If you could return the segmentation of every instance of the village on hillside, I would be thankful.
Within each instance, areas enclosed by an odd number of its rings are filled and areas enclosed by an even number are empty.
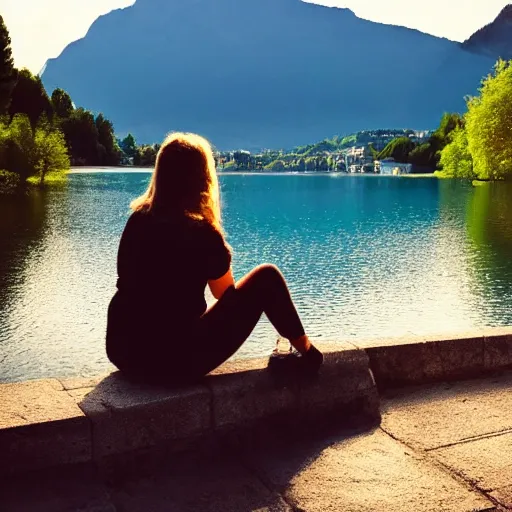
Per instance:
[[[424,172],[425,168],[419,168],[411,163],[398,161],[397,159],[385,155],[386,148],[395,141],[409,139],[411,147],[420,146],[428,141],[431,134],[428,130],[419,131],[413,130],[365,130],[346,137],[335,137],[331,139],[326,139],[318,143],[297,147],[290,151],[280,150],[265,150],[255,153],[245,150],[230,151],[217,153],[216,157],[219,170],[223,172],[340,172],[351,173],[408,174],[414,172]]]

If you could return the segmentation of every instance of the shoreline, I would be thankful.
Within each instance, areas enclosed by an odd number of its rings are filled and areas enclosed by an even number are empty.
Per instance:
[[[297,171],[252,171],[248,170],[236,171],[224,171],[221,169],[217,169],[217,175],[233,176],[235,175],[246,176],[250,175],[267,176],[321,176],[344,177],[368,177],[413,178],[439,178],[432,173],[410,174],[394,175],[371,173],[349,173],[342,171],[305,171],[301,172]],[[84,166],[82,167],[73,167],[65,173],[70,174],[123,173],[143,174],[153,172],[153,167],[115,166]]]

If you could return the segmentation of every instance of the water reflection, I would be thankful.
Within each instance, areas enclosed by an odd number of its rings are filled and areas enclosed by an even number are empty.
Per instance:
[[[470,242],[473,264],[473,277],[476,291],[480,294],[481,302],[479,306],[487,324],[492,325],[500,325],[504,322],[511,324],[512,318],[512,183],[481,183],[474,187],[467,204],[467,230]]]
[[[47,195],[44,190],[32,189],[25,192],[0,196],[0,309],[3,313],[2,319],[5,320],[4,315],[8,314],[8,306],[20,287],[24,285],[25,270],[33,254],[43,242],[43,235],[47,218]]]

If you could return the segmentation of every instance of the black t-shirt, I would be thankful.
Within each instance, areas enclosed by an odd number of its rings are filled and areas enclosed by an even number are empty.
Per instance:
[[[185,217],[170,220],[149,213],[135,212],[130,216],[121,238],[117,260],[119,294],[125,298],[124,303],[132,304],[141,315],[144,322],[150,314],[153,327],[164,324],[178,328],[200,317],[207,308],[204,293],[207,281],[221,278],[230,268],[231,256],[222,236],[215,228],[205,221],[198,221]]]

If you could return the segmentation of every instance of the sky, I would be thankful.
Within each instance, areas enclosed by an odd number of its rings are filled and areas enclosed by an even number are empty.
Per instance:
[[[57,57],[67,44],[84,36],[90,26],[99,15],[104,14],[113,9],[125,7],[133,4],[135,0],[0,0],[0,13],[3,17],[11,36],[13,54],[16,66],[20,68],[25,67],[38,74],[49,57]],[[457,41],[463,41],[480,28],[493,20],[509,0],[314,0],[314,2],[330,6],[347,7],[353,10],[359,17],[383,23],[399,25],[417,29],[427,33]]]

